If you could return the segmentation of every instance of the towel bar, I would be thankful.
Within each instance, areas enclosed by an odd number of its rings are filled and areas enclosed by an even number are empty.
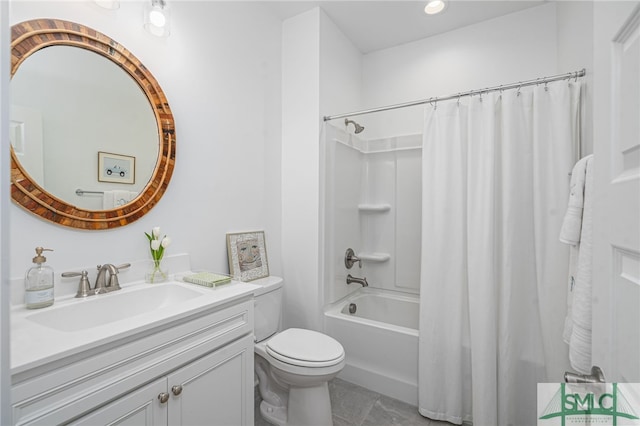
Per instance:
[[[83,196],[85,194],[104,194],[104,191],[88,191],[80,189],[78,189],[74,192],[79,196]]]

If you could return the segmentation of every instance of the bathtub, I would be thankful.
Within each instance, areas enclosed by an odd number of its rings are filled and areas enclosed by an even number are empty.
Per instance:
[[[388,396],[398,399],[413,405],[417,405],[418,359],[418,342],[419,296],[370,288],[362,288],[327,308],[325,312],[325,333],[339,341],[344,347],[346,354],[346,366],[338,377]],[[351,304],[355,304],[355,311],[352,315],[349,310]]]

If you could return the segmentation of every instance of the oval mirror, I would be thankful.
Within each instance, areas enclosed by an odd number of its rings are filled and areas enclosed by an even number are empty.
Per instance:
[[[174,168],[175,158],[175,137],[174,120],[164,93],[150,72],[126,49],[110,38],[83,25],[60,20],[37,19],[12,26],[11,167],[11,185],[12,199],[23,208],[47,220],[66,226],[84,229],[107,229],[125,225],[140,218],[155,205],[165,192]]]

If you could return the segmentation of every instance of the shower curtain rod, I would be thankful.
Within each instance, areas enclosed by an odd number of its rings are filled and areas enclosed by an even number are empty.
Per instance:
[[[530,80],[487,88],[462,92],[456,94],[443,97],[435,97],[403,103],[346,113],[328,116],[324,116],[324,121],[328,121],[341,118],[367,114],[372,113],[431,103],[435,104],[440,101],[456,99],[466,96],[480,95],[491,92],[511,89],[534,85],[545,84],[550,82],[574,78],[582,77],[587,73],[584,68],[578,71]]]

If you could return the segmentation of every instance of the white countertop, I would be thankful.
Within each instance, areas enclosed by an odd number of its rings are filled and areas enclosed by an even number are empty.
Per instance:
[[[187,283],[173,281],[168,283],[158,284],[147,284],[140,282],[122,285],[122,290],[106,294],[91,296],[84,299],[67,296],[55,300],[54,306],[40,309],[26,309],[23,305],[12,308],[11,313],[11,375],[17,374],[98,346],[124,338],[153,328],[159,325],[178,320],[250,295],[259,287],[250,283],[234,281],[214,289]],[[116,295],[120,296],[151,286],[161,286],[164,285],[182,286],[198,292],[203,295],[120,320],[107,321],[103,324],[78,331],[62,331],[36,322],[29,318],[40,312],[49,311],[53,312],[71,305],[103,300]],[[77,318],[81,323],[84,318]]]

